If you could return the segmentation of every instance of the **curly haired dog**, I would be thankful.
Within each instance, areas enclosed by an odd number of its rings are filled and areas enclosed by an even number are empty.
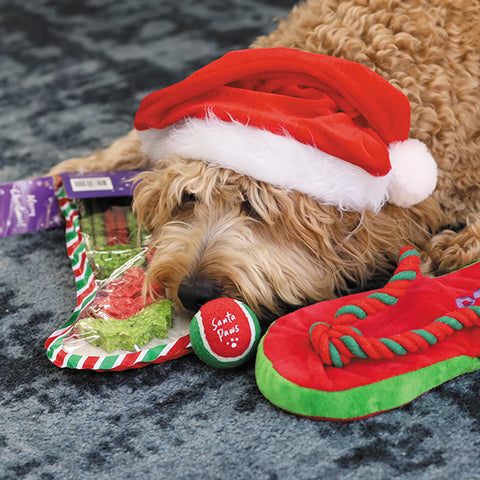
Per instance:
[[[217,295],[242,299],[266,320],[300,306],[348,292],[391,272],[395,256],[402,246],[410,243],[421,251],[424,272],[436,274],[448,272],[480,258],[480,104],[478,100],[480,75],[480,2],[475,0],[310,0],[297,6],[272,34],[257,39],[252,48],[286,47],[334,56],[360,63],[382,76],[406,95],[411,103],[411,137],[426,143],[438,166],[438,181],[434,193],[422,202],[408,208],[386,203],[379,212],[343,210],[320,202],[305,194],[256,180],[228,169],[214,167],[200,161],[172,156],[153,161],[141,150],[138,135],[134,130],[107,148],[88,157],[69,160],[52,169],[51,173],[78,170],[146,169],[135,191],[134,206],[140,220],[153,234],[155,252],[147,274],[148,281],[164,284],[170,297],[190,311]]]

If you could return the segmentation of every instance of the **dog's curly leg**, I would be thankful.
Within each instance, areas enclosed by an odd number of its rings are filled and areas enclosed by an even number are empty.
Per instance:
[[[111,146],[103,150],[94,152],[92,155],[82,158],[75,158],[67,160],[53,167],[48,174],[53,175],[65,172],[111,171],[137,169],[147,169],[152,166],[148,156],[141,151],[140,146],[140,141],[134,129],[125,136],[113,142]]]
[[[426,248],[426,253],[429,258],[429,270],[438,274],[442,274],[450,272],[476,261],[480,260],[480,214],[473,217],[473,221],[469,222],[461,231],[457,232],[450,230],[445,230],[439,233],[432,238]]]

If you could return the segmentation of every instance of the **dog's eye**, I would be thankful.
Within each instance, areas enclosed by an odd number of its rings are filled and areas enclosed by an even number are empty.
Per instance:
[[[195,194],[187,192],[184,192],[182,196],[182,204],[184,204],[197,201],[198,199],[198,198]]]

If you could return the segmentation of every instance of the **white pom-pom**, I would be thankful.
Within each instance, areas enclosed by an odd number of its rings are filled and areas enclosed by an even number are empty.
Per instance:
[[[401,142],[395,142],[389,145],[390,160],[392,168],[391,172],[392,182],[389,188],[388,193],[389,202],[402,207],[409,207],[422,201],[432,194],[436,186],[437,178],[437,165],[425,144],[415,139],[409,139]]]

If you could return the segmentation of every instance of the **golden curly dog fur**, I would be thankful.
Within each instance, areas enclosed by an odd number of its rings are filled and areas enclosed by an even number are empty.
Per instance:
[[[117,141],[109,148],[84,159],[69,160],[52,169],[52,174],[67,170],[97,170],[146,168],[135,191],[134,205],[140,220],[153,234],[155,253],[148,272],[148,281],[166,285],[170,296],[180,305],[179,298],[190,309],[213,297],[223,295],[242,299],[266,320],[294,308],[363,287],[370,281],[391,272],[395,256],[401,247],[411,243],[421,251],[424,272],[445,273],[480,258],[480,41],[480,0],[310,0],[297,6],[272,34],[258,39],[252,47],[288,47],[340,57],[363,64],[381,75],[406,94],[411,104],[411,136],[427,144],[439,166],[438,184],[433,196],[407,210],[387,203],[379,213],[341,211],[334,207],[322,205],[308,196],[254,180],[229,170],[210,167],[202,162],[170,156],[154,165],[142,152],[135,131]]]

